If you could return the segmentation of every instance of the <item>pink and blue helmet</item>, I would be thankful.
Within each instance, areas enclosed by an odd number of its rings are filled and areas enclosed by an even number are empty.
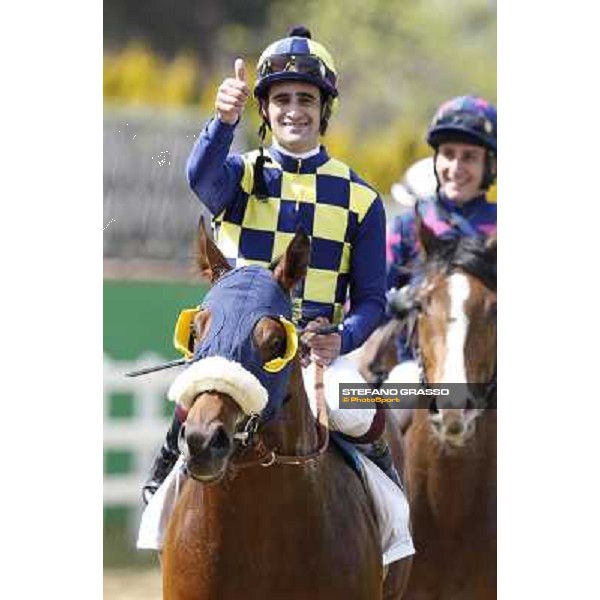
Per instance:
[[[483,98],[471,95],[467,95],[454,98],[442,104],[436,112],[429,126],[427,133],[427,143],[435,149],[443,142],[462,142],[482,146],[496,155],[497,149],[497,114],[496,107]]]

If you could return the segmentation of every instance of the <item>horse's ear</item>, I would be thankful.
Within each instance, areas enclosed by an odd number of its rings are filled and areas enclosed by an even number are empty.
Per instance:
[[[495,263],[497,259],[497,232],[486,238],[485,245],[486,254],[489,259]]]
[[[310,241],[308,236],[303,230],[298,230],[281,258],[274,269],[273,276],[284,289],[291,289],[306,276],[308,267],[310,252]]]
[[[444,244],[435,234],[433,230],[426,225],[418,209],[418,204],[415,208],[415,223],[417,238],[420,242],[420,246],[426,258],[432,257],[439,252]]]
[[[198,227],[198,231],[196,245],[196,259],[199,270],[202,276],[212,284],[224,273],[232,269],[229,263],[213,241],[208,236],[206,230],[203,217],[201,216]]]

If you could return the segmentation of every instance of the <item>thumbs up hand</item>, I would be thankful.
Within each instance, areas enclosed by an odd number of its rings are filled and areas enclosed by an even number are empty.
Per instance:
[[[241,58],[237,58],[234,63],[235,79],[244,83],[246,83],[246,70],[244,60]]]
[[[235,78],[226,78],[220,86],[217,93],[215,104],[216,111],[219,118],[222,122],[230,124],[235,124],[240,117],[243,111],[250,92],[246,79],[246,69],[243,59],[239,58],[235,60],[234,67]]]

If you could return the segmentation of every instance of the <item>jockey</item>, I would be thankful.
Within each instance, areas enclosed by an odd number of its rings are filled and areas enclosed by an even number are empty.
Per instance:
[[[447,238],[462,236],[487,236],[496,233],[496,205],[488,201],[486,192],[496,179],[497,135],[497,112],[495,107],[483,98],[472,96],[460,96],[443,103],[436,112],[427,130],[427,141],[434,151],[433,164],[433,174],[437,183],[436,190],[430,197],[417,198],[416,207],[424,222],[438,237]],[[391,223],[387,238],[387,287],[391,295],[411,282],[413,268],[418,259],[419,251],[415,227],[415,210],[410,210],[396,217]],[[400,362],[412,359],[412,352],[401,336],[398,345],[398,357]]]
[[[334,372],[336,364],[343,364],[343,376],[348,376],[348,360],[341,356],[359,347],[382,320],[385,309],[385,212],[379,194],[345,164],[331,157],[319,140],[325,134],[338,93],[336,67],[329,52],[320,44],[315,42],[305,27],[295,27],[286,37],[268,46],[259,59],[254,90],[262,123],[259,130],[261,144],[259,149],[242,155],[228,153],[250,92],[242,59],[235,60],[235,77],[224,79],[216,95],[216,116],[205,125],[188,159],[186,176],[193,191],[212,214],[215,241],[232,266],[255,264],[267,267],[282,254],[298,227],[302,228],[311,238],[311,257],[306,278],[293,295],[294,322],[311,333],[304,339],[311,350],[310,359],[328,366],[326,371]],[[369,443],[367,455],[393,477],[393,466],[388,448],[375,433],[373,414],[367,409],[344,409],[339,421],[345,421],[353,411],[361,422],[354,438]],[[182,418],[177,413],[144,490],[145,501],[159,488],[178,457],[177,441]],[[337,332],[325,334],[313,333],[325,323],[337,326]],[[267,149],[262,146],[268,128],[272,134],[272,145]],[[343,311],[349,293],[350,311]],[[329,420],[335,425],[333,413]]]

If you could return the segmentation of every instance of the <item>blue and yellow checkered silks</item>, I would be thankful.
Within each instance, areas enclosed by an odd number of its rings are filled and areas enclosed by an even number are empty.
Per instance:
[[[267,153],[272,161],[265,164],[265,180],[269,196],[266,200],[260,200],[251,194],[253,179],[253,167],[258,151],[243,155],[244,171],[236,201],[214,219],[215,237],[221,250],[233,266],[252,264],[267,266],[282,255],[299,226],[311,237],[311,256],[307,277],[294,293],[294,321],[301,324],[320,316],[326,317],[333,323],[340,323],[343,317],[343,307],[347,297],[353,243],[363,218],[378,195],[346,165],[338,160],[329,158],[323,148],[317,156],[301,161],[282,156],[272,147]]]

